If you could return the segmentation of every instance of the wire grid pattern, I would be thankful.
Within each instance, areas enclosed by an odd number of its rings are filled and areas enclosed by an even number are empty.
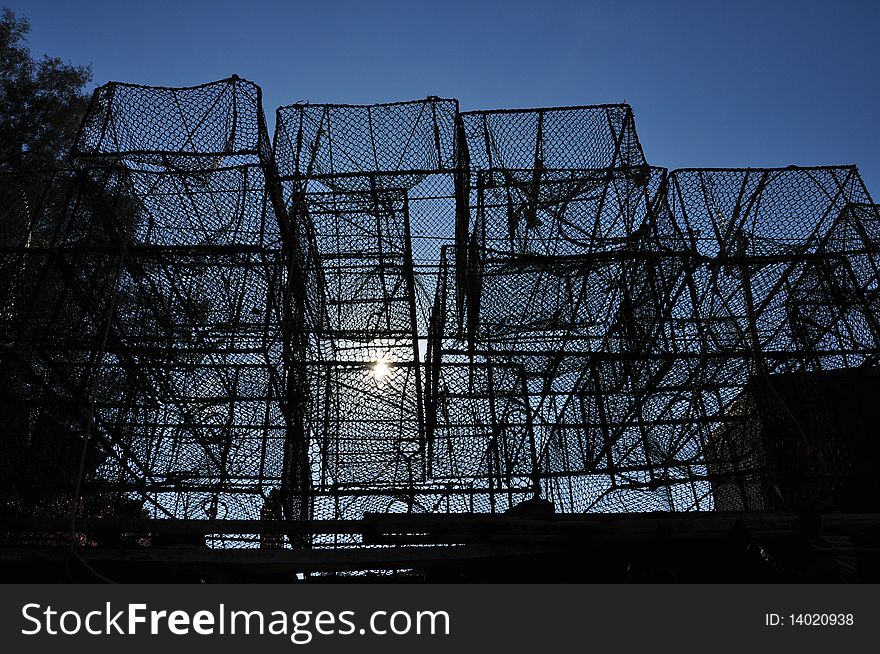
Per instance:
[[[476,186],[471,192],[471,223],[483,248],[505,254],[559,257],[613,250],[625,246],[635,232],[641,228],[651,205],[655,202],[666,170],[645,166],[580,170],[522,170],[494,169],[475,173]]]
[[[280,109],[271,153],[258,86],[233,78],[184,90],[113,83],[97,89],[71,157],[75,170],[0,177],[0,373],[2,418],[13,434],[1,452],[3,512],[69,516],[208,518],[359,518],[368,512],[505,512],[538,493],[562,512],[796,508],[808,506],[838,489],[848,467],[840,421],[833,411],[875,387],[880,353],[878,247],[880,217],[854,167],[667,171],[647,165],[628,105],[458,113],[457,101],[436,99],[381,105],[294,105]],[[217,534],[210,545],[298,545],[278,534],[250,537]],[[351,535],[314,537],[315,547],[357,545]]]
[[[535,493],[536,448],[524,366],[516,362],[488,361],[466,349],[452,350],[450,336],[459,329],[460,319],[456,314],[454,258],[451,246],[443,250],[436,313],[433,320],[427,355],[428,368],[426,413],[427,421],[429,476],[435,480],[457,485],[466,498],[470,511],[495,513],[506,511]]]
[[[482,188],[478,193],[478,241],[483,243],[469,258],[468,297],[453,319],[440,321],[446,340],[434,338],[443,369],[446,361],[475,355],[482,365],[522,365],[527,381],[532,427],[538,453],[534,476],[541,479],[543,490],[563,511],[697,510],[716,506],[733,510],[807,506],[833,491],[847,473],[842,443],[828,400],[835,393],[827,389],[872,374],[877,362],[877,216],[855,168],[789,168],[776,170],[675,171],[668,178],[661,174],[661,192],[645,203],[640,224],[638,220],[623,239],[604,239],[598,216],[573,212],[564,196],[556,209],[558,223],[594,225],[593,240],[577,243],[565,238],[564,254],[545,250],[547,220],[534,221],[530,228],[509,220],[510,213]],[[453,284],[439,302],[447,313],[456,314]]]
[[[625,105],[469,112],[461,115],[470,171],[468,181],[469,245],[464,267],[459,246],[454,284],[439,295],[438,337],[433,340],[440,374],[460,359],[480,362],[491,369],[509,365],[520,372],[518,405],[527,427],[504,447],[509,451],[530,452],[530,460],[504,461],[498,481],[532,489],[551,497],[560,511],[614,510],[605,492],[615,483],[601,467],[602,438],[586,392],[595,351],[624,352],[655,326],[657,305],[651,296],[660,276],[673,280],[680,265],[652,270],[650,261],[664,245],[654,232],[653,213],[666,171],[648,167],[637,136],[631,109]],[[636,458],[631,438],[618,437],[621,459]],[[629,509],[657,509],[651,498],[634,498]],[[627,334],[620,331],[620,318],[625,311],[635,313]],[[627,401],[625,388],[610,403]],[[631,294],[622,279],[642,288]],[[487,437],[482,449],[488,451],[497,444]],[[503,389],[488,388],[486,399]],[[619,494],[634,497],[639,491]]]
[[[321,321],[316,327],[314,347],[308,352],[317,413],[312,420],[325,426],[317,440],[321,445],[320,488],[337,485],[390,483],[399,478],[418,479],[422,476],[419,452],[419,429],[422,373],[418,358],[414,321],[415,299],[405,213],[406,193],[387,192],[308,194],[309,215],[315,226],[321,288]]]
[[[836,378],[856,389],[876,371],[880,333],[877,322],[877,213],[854,167],[824,167],[753,170],[676,171],[670,179],[669,204],[687,247],[697,256],[680,289],[688,301],[680,301],[667,330],[675,342],[675,352],[693,358],[707,349],[717,360],[700,371],[701,383],[715,391],[702,396],[719,416],[712,434],[705,436],[710,477],[735,469],[735,492],[716,481],[716,499],[722,508],[756,509],[809,506],[835,489],[846,474],[846,438],[827,389]],[[730,455],[731,450],[742,454],[742,460]]]
[[[406,191],[411,253],[415,277],[418,329],[421,339],[426,337],[427,321],[435,294],[440,247],[454,242],[456,213],[456,175],[460,174],[457,130],[458,100],[430,97],[424,100],[370,105],[298,104],[279,108],[276,113],[276,129],[274,139],[274,157],[277,173],[288,189],[287,197],[303,192],[355,192]]]
[[[234,76],[229,79],[188,88],[153,87],[115,82],[99,87],[94,94],[71,155],[75,162],[92,166],[113,164],[123,158],[129,167],[156,166],[170,170],[213,169],[236,164],[268,162],[271,147],[263,113],[261,89],[253,83]]]
[[[512,110],[494,110],[463,112],[461,118],[471,170],[561,169],[566,170],[638,167],[647,163],[637,136],[632,109],[627,104]]]
[[[275,163],[280,178],[293,180],[322,179],[337,190],[366,190],[372,173],[379,176],[393,175],[396,188],[412,188],[426,174],[433,172],[454,171],[456,166],[455,120],[458,110],[458,101],[430,97],[425,100],[373,105],[298,104],[279,108],[276,113],[276,130],[274,142]]]
[[[16,255],[27,262],[10,279],[30,286],[19,294],[33,301],[24,321],[28,328],[9,331],[4,353],[20,376],[6,387],[11,393],[30,396],[13,411],[29,415],[31,440],[53,450],[62,433],[68,446],[61,461],[64,492],[55,492],[56,513],[114,517],[201,518],[259,518],[274,493],[284,497],[278,517],[302,517],[302,506],[285,475],[290,423],[282,408],[285,386],[282,320],[286,268],[279,226],[258,147],[268,143],[255,85],[234,79],[189,90],[157,89],[112,84],[97,90],[73,159],[80,170],[64,174],[67,199],[41,218],[56,230],[51,242],[17,244]],[[224,126],[230,131],[225,147],[218,133]],[[91,127],[104,125],[100,140]],[[168,129],[156,130],[157,119]],[[70,482],[81,475],[81,486]]]
[[[306,308],[301,327],[306,333],[305,355],[309,390],[310,456],[314,487],[312,516],[322,518],[360,517],[364,511],[424,510],[438,506],[445,493],[447,506],[452,507],[445,485],[436,498],[427,482],[424,430],[424,351],[437,282],[440,247],[454,243],[457,101],[429,98],[423,101],[367,106],[339,105],[294,105],[278,109],[274,159],[294,221],[313,234],[312,250],[306,258],[306,276],[315,280],[319,290],[309,296],[317,308]],[[340,538],[324,539],[338,545]]]
[[[653,364],[645,361],[640,371],[629,362],[654,340],[664,306],[658,294],[676,283],[682,263],[664,256],[664,246],[645,211],[629,238],[597,239],[580,244],[582,254],[509,254],[487,249],[471,254],[464,319],[447,317],[442,323],[452,338],[438,343],[441,375],[451,360],[474,359],[493,369],[502,365],[517,367],[522,377],[519,405],[529,427],[517,442],[507,445],[508,450],[531,451],[530,470],[524,470],[526,461],[518,461],[519,475],[508,467],[506,477],[531,478],[561,511],[606,510],[658,510],[665,502],[643,488],[639,475],[654,466],[646,461],[632,413],[639,387]],[[579,225],[561,211],[560,223]]]

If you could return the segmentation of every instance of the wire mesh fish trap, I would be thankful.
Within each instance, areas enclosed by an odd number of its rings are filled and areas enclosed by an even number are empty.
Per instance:
[[[418,309],[419,329],[423,336],[434,294],[440,248],[454,241],[458,206],[456,176],[461,174],[459,163],[460,139],[456,129],[458,101],[431,97],[424,100],[372,105],[299,104],[278,108],[274,144],[274,160],[288,199],[304,196],[320,205],[317,214],[326,215],[332,211],[328,201],[365,202],[367,207],[377,202],[371,195],[406,192],[406,203],[396,211],[407,211]],[[352,194],[343,201],[344,194]]]
[[[633,403],[634,365],[628,360],[653,343],[682,264],[665,252],[670,248],[669,233],[661,234],[654,211],[666,172],[647,165],[636,135],[631,108],[620,105],[529,110],[472,112],[462,115],[471,170],[468,180],[470,242],[464,271],[460,265],[455,285],[438,297],[443,335],[435,339],[441,371],[449,360],[464,356],[488,366],[511,365],[521,370],[523,404],[529,416],[532,459],[528,476],[561,511],[612,510],[607,497],[635,496],[626,487],[639,488],[652,465],[638,456],[638,443],[626,415]],[[651,510],[665,504],[648,498],[628,502],[627,509]],[[604,377],[608,382],[609,402],[594,386]]]
[[[681,297],[669,326],[675,351],[681,358],[703,359],[682,382],[694,388],[714,416],[704,435],[710,476],[715,479],[716,499],[721,507],[750,509],[809,506],[847,486],[846,439],[865,439],[864,425],[846,437],[828,394],[821,390],[832,379],[857,380],[876,366],[878,338],[874,292],[878,248],[870,236],[877,224],[863,183],[852,166],[758,170],[679,170],[670,177],[669,203],[688,246],[696,255],[682,279]],[[748,452],[740,462],[729,455],[731,451]]]
[[[800,508],[824,506],[869,510],[877,498],[868,468],[880,353],[880,216],[854,167],[667,171],[647,165],[628,105],[460,112],[457,101],[437,99],[378,105],[293,105],[279,109],[271,149],[258,86],[237,77],[184,90],[113,83],[96,90],[66,171],[0,176],[0,414],[11,434],[0,451],[2,515],[208,519],[359,519],[367,513],[512,513],[536,495],[550,500],[558,512]],[[267,529],[247,542],[274,548],[308,543]],[[322,535],[310,540],[317,547],[360,544],[358,534]],[[230,534],[211,537],[212,544],[248,541]]]
[[[53,250],[63,226],[68,197],[75,188],[75,178],[67,173],[6,174],[0,177],[0,193],[3,197],[0,291],[2,306],[0,313],[0,415],[7,430],[0,453],[2,470],[2,510],[5,516],[26,513],[66,515],[72,508],[80,452],[82,417],[79,394],[85,383],[89,361],[87,349],[97,333],[90,315],[106,297],[106,288],[84,274],[69,282],[92,286],[92,307],[82,305],[64,289],[82,256],[61,256]],[[61,316],[64,324],[56,325],[56,316]]]
[[[95,91],[71,154],[74,161],[87,166],[114,165],[123,160],[128,168],[156,167],[169,170],[215,169],[242,164],[264,164],[269,161],[271,148],[262,107],[262,92],[256,84],[235,76],[224,80],[186,88],[153,87],[115,82],[108,83]]]
[[[440,247],[453,242],[456,217],[457,101],[429,98],[422,101],[366,106],[344,105],[294,105],[278,109],[275,142],[275,162],[293,218],[313,234],[313,250],[304,266],[319,285],[309,314],[304,316],[302,328],[307,332],[306,365],[311,390],[309,416],[314,438],[311,445],[315,517],[359,517],[364,510],[411,510],[415,504],[433,506],[438,500],[417,497],[419,488],[427,489],[424,396],[424,359],[428,320],[435,293]]]
[[[81,514],[89,515],[90,496],[106,498],[102,513],[120,517],[192,518],[259,518],[270,495],[281,493],[284,516],[298,518],[302,507],[287,477],[291,424],[281,404],[286,394],[282,321],[287,268],[278,218],[265,171],[268,143],[257,86],[233,79],[190,89],[161,89],[114,84],[97,89],[72,158],[78,169],[51,252],[29,247],[26,257],[47,259],[40,267],[44,286],[31,291],[41,314],[29,313],[29,325],[44,323],[45,334],[51,334],[51,348],[30,329],[12,334],[10,350],[33,349],[40,361],[27,363],[28,373],[69,388],[75,425],[64,427],[86,464],[77,472]],[[51,413],[52,395],[44,392],[31,414]],[[77,498],[70,496],[64,511],[76,512]]]
[[[471,225],[481,247],[500,253],[562,256],[609,250],[622,245],[636,237],[648,218],[665,171],[641,165],[633,168],[577,169],[552,170],[494,169],[475,173],[475,186],[471,189],[472,211]]]
[[[516,366],[523,376],[522,393],[530,420],[535,452],[530,476],[539,479],[547,496],[563,511],[597,510],[608,503],[606,495],[636,495],[626,488],[649,488],[647,476],[656,464],[646,459],[637,421],[641,391],[659,364],[650,354],[661,347],[661,326],[670,309],[669,291],[683,265],[658,248],[642,243],[638,247],[620,248],[586,255],[555,257],[481,255],[478,286],[469,290],[477,302],[468,302],[466,328],[457,332],[454,320],[446,319],[447,337],[435,339],[441,372],[450,361],[465,359],[492,367]],[[662,501],[632,501],[616,510],[652,510],[663,506]]]
[[[550,223],[572,229],[586,223],[592,239],[576,245],[566,238],[563,251],[546,249],[550,238],[525,240],[511,227],[505,202],[493,202],[484,187],[478,197],[476,226],[462,303],[452,283],[438,296],[437,333],[432,342],[440,362],[462,358],[484,365],[518,365],[523,370],[537,456],[535,473],[545,493],[562,511],[707,509],[713,506],[756,509],[804,506],[842,485],[846,476],[842,440],[817,435],[841,431],[829,411],[829,390],[820,402],[803,389],[827,386],[826,379],[862,376],[858,369],[875,366],[878,342],[875,322],[876,248],[870,238],[877,226],[864,187],[853,168],[673,172],[667,181],[659,170],[659,190],[645,198],[637,225],[622,230],[623,238],[602,239],[601,222],[588,213],[570,212],[564,195]],[[816,416],[802,413],[810,404],[825,407]],[[817,374],[820,380],[804,387],[806,376]]]
[[[647,163],[636,133],[633,112],[627,104],[531,109],[506,109],[463,112],[461,118],[467,148],[469,165],[472,170],[508,169],[565,170],[640,167]]]
[[[425,100],[372,105],[296,104],[278,108],[275,138],[275,161],[280,178],[295,180],[322,179],[338,190],[365,190],[371,175],[393,179],[393,188],[413,188],[425,174],[436,172],[454,172],[456,165],[456,145],[455,122],[458,111],[458,101],[430,97]]]

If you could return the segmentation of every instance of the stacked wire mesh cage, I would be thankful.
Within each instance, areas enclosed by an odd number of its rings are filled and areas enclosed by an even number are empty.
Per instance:
[[[874,505],[859,458],[870,459],[880,337],[878,302],[880,215],[854,167],[665,170],[648,164],[628,105],[460,112],[457,101],[438,98],[379,105],[294,104],[278,110],[271,144],[258,86],[236,77],[197,87],[174,89],[111,83],[96,90],[66,169],[0,177],[0,419],[6,427],[0,459],[3,516],[41,515],[71,520],[68,532],[39,536],[101,545],[100,536],[76,529],[80,518],[337,522],[393,513],[432,515],[684,511],[753,511],[829,506],[860,511]],[[291,531],[282,526],[257,534],[209,533],[208,547],[343,547],[364,543],[357,530]]]
[[[303,378],[308,380],[309,403],[303,407],[310,427],[308,452],[312,474],[312,515],[318,519],[357,519],[369,512],[423,512],[461,510],[444,483],[438,483],[429,473],[425,409],[428,382],[425,361],[429,322],[439,274],[437,263],[443,246],[453,244],[457,203],[456,101],[432,98],[421,101],[366,106],[298,104],[277,110],[274,160],[295,229],[312,235],[303,249],[308,300],[298,324],[304,335]],[[337,545],[351,540],[335,536],[329,539]]]
[[[71,157],[74,170],[57,174],[45,193],[65,196],[32,217],[25,244],[20,242],[3,283],[15,285],[15,313],[3,351],[5,371],[24,370],[5,387],[10,411],[20,414],[22,447],[4,448],[22,459],[5,461],[11,470],[30,470],[33,484],[62,483],[51,491],[51,513],[78,516],[191,519],[258,518],[268,509],[280,517],[299,518],[297,497],[286,476],[291,423],[286,414],[285,340],[281,328],[287,271],[280,225],[266,176],[270,148],[258,87],[237,78],[193,88],[167,89],[113,83],[97,89]],[[63,470],[54,480],[43,467],[45,459],[30,453],[43,447]],[[32,498],[35,494],[10,488],[11,495]]]

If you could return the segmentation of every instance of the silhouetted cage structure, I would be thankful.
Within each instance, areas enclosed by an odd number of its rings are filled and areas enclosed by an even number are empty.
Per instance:
[[[797,391],[808,379],[855,381],[877,364],[877,263],[876,214],[855,168],[798,168],[774,170],[677,171],[666,177],[663,171],[640,168],[533,176],[508,171],[479,173],[465,288],[449,282],[438,298],[437,335],[432,341],[440,376],[449,363],[465,360],[480,366],[517,365],[523,372],[536,458],[532,475],[544,495],[563,511],[608,511],[800,508],[814,505],[851,484],[847,451],[864,450],[870,433],[867,417],[849,420],[855,433],[836,417],[840,394]],[[609,186],[622,183],[624,191],[602,188],[602,179]],[[483,439],[483,451],[495,444],[490,437]],[[522,463],[508,464],[508,476]]]
[[[638,139],[632,110],[627,104],[528,109],[508,109],[465,112],[460,116],[468,153],[468,162],[471,170],[487,170],[500,169],[515,170],[624,168],[644,166],[647,162]]]
[[[271,147],[262,106],[262,91],[256,84],[234,77],[227,80],[186,88],[151,87],[133,84],[109,83],[97,89],[93,96],[71,156],[82,165],[105,165],[110,162],[141,168],[154,167],[172,172],[204,171],[237,165],[266,165],[270,158]]]
[[[446,487],[428,480],[424,419],[425,374],[424,357],[429,317],[435,295],[441,246],[454,243],[457,215],[458,166],[457,101],[431,97],[421,101],[366,106],[297,104],[277,110],[274,158],[293,222],[314,235],[305,275],[318,283],[300,326],[306,333],[305,367],[310,386],[311,462],[314,492],[312,515],[319,518],[358,518],[366,511],[431,511],[442,503]]]
[[[390,238],[403,238],[403,211],[406,215],[408,234],[407,256],[412,258],[418,330],[423,339],[434,296],[440,247],[454,242],[458,206],[456,177],[462,175],[459,160],[460,139],[456,127],[458,101],[430,97],[426,100],[374,105],[295,104],[277,110],[274,149],[277,172],[284,185],[286,198],[307,198],[317,216],[332,216],[335,202],[361,207],[366,212],[396,214],[397,233]],[[350,233],[348,238],[375,238],[383,227],[367,225],[368,233]],[[312,220],[321,226],[328,218]]]
[[[72,157],[78,170],[60,177],[67,199],[39,217],[41,233],[54,230],[51,241],[17,243],[20,263],[5,279],[22,286],[21,296],[30,302],[4,349],[8,409],[23,425],[22,438],[28,449],[45,448],[64,468],[49,499],[51,513],[66,515],[79,509],[81,515],[171,518],[259,518],[270,497],[281,497],[279,517],[302,518],[301,505],[285,474],[291,425],[284,408],[287,382],[283,369],[285,342],[281,328],[287,269],[279,224],[266,176],[268,139],[256,85],[232,79],[191,89],[158,89],[111,83],[96,91]],[[34,497],[12,488],[13,496]],[[15,454],[33,462],[32,454]]]
[[[680,284],[680,298],[668,323],[667,336],[679,361],[713,358],[701,366],[692,366],[682,380],[700,391],[699,401],[715,416],[705,446],[718,507],[753,509],[814,506],[853,484],[851,456],[874,440],[866,422],[870,412],[828,390],[830,381],[851,386],[863,379],[867,389],[876,368],[880,332],[877,324],[878,216],[855,167],[762,170],[684,170],[670,176],[669,206],[684,242],[695,255]],[[837,504],[838,508],[855,508],[850,500]],[[857,415],[848,415],[847,404]]]
[[[534,495],[537,481],[535,474],[537,456],[525,366],[517,360],[491,360],[467,347],[457,309],[453,246],[443,249],[440,267],[441,273],[426,360],[428,373],[426,413],[429,472],[430,477],[460,495],[457,502],[459,511],[502,513]]]
[[[457,101],[437,98],[383,105],[293,105],[279,109],[270,145],[258,86],[235,77],[198,87],[175,89],[111,83],[96,90],[66,170],[0,175],[0,420],[7,426],[0,454],[0,510],[5,520],[31,515],[71,519],[68,533],[6,534],[7,539],[113,544],[125,535],[81,533],[77,519],[262,520],[263,534],[216,533],[206,543],[213,546],[340,547],[364,543],[364,535],[335,528],[304,535],[272,521],[359,519],[368,513],[515,514],[551,508],[560,513],[792,509],[877,510],[875,421],[880,355],[880,216],[854,167],[666,171],[647,164],[628,105],[460,112]]]
[[[647,460],[635,417],[638,387],[654,364],[643,356],[652,346],[664,314],[670,311],[669,291],[679,277],[683,263],[668,255],[670,237],[659,234],[654,210],[664,171],[641,166],[627,169],[544,171],[526,182],[533,200],[511,200],[522,191],[517,171],[488,171],[478,176],[473,239],[458,321],[449,319],[456,290],[450,287],[441,301],[444,329],[452,338],[434,340],[441,370],[452,360],[464,358],[492,368],[507,364],[521,370],[524,402],[530,421],[529,436],[510,449],[531,452],[532,468],[526,476],[562,511],[667,509],[673,499],[656,497],[660,483],[652,487],[646,476],[655,466]],[[694,469],[678,471],[683,481],[693,479]],[[511,216],[522,216],[524,206],[531,218],[511,221]],[[707,490],[692,488],[697,503]]]

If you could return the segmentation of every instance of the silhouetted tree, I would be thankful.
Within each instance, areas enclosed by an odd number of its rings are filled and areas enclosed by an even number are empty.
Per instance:
[[[82,449],[82,401],[76,363],[65,356],[47,354],[34,344],[54,332],[64,332],[51,322],[51,314],[84,316],[86,303],[69,289],[82,287],[83,271],[71,268],[64,258],[48,256],[46,249],[53,241],[62,216],[64,198],[73,179],[67,175],[40,171],[53,168],[66,157],[77,134],[88,99],[83,90],[91,78],[91,68],[70,65],[55,57],[33,58],[27,44],[29,21],[5,7],[0,14],[0,246],[15,248],[0,258],[0,422],[4,427],[0,459],[0,515],[33,514],[67,514],[74,507],[69,497],[78,470]],[[104,215],[102,207],[111,201],[101,190],[91,193],[82,211]],[[86,472],[93,470],[101,455],[92,451],[86,461]]]
[[[33,58],[25,42],[31,26],[26,17],[18,18],[10,8],[4,8],[0,20],[0,171],[31,170],[50,166],[66,155],[75,139],[88,98],[84,90],[92,75],[90,66],[76,66],[63,62],[60,58],[44,55],[39,61]]]

